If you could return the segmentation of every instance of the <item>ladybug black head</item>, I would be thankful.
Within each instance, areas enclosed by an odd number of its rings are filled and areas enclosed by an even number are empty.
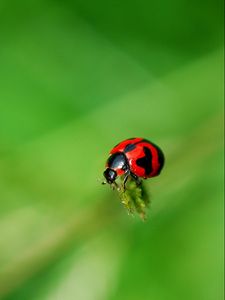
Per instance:
[[[115,180],[117,176],[116,170],[115,172],[113,169],[107,168],[104,172],[104,174],[103,172],[105,178],[106,178],[107,183],[112,184]]]

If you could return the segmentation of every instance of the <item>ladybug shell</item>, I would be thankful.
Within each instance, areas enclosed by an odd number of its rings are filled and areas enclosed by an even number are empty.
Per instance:
[[[164,157],[163,153],[160,148],[153,143],[145,139],[141,138],[130,138],[132,139],[127,139],[116,145],[110,152],[111,155],[116,153],[121,152],[126,156],[129,166],[130,172],[139,177],[146,178],[153,177],[159,175],[163,167],[164,163]],[[125,173],[121,170],[117,170],[119,176]]]

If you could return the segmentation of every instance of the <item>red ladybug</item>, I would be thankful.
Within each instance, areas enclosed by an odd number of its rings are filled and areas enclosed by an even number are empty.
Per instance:
[[[163,167],[164,163],[164,157],[163,153],[159,147],[153,143],[145,139],[141,138],[131,138],[123,141],[118,144],[110,151],[110,155],[106,163],[106,169],[103,173],[107,183],[113,184],[118,176],[124,175],[124,179],[123,183],[125,189],[125,185],[128,178],[130,176],[138,182],[139,178],[143,178],[145,179],[159,175]]]

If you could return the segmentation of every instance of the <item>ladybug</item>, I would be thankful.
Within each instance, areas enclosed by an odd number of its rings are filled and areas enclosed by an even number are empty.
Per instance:
[[[131,138],[123,141],[118,144],[110,151],[110,155],[106,163],[106,168],[103,174],[105,178],[107,183],[112,184],[116,184],[115,181],[118,176],[124,175],[123,185],[125,190],[125,185],[129,176],[130,176],[138,183],[141,177],[145,179],[159,175],[164,165],[164,155],[162,151],[158,146],[151,142],[145,139],[141,138]]]

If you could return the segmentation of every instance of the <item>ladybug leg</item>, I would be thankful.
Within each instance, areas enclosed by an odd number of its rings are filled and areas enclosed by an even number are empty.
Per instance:
[[[128,170],[125,174],[125,176],[123,182],[123,188],[125,192],[126,189],[126,183],[130,174],[130,173]]]
[[[135,181],[138,187],[139,186],[140,186],[142,181],[141,180],[139,177],[132,173],[130,173],[131,176]]]
[[[111,185],[112,189],[117,189],[117,191],[119,187],[117,183],[114,181]]]

